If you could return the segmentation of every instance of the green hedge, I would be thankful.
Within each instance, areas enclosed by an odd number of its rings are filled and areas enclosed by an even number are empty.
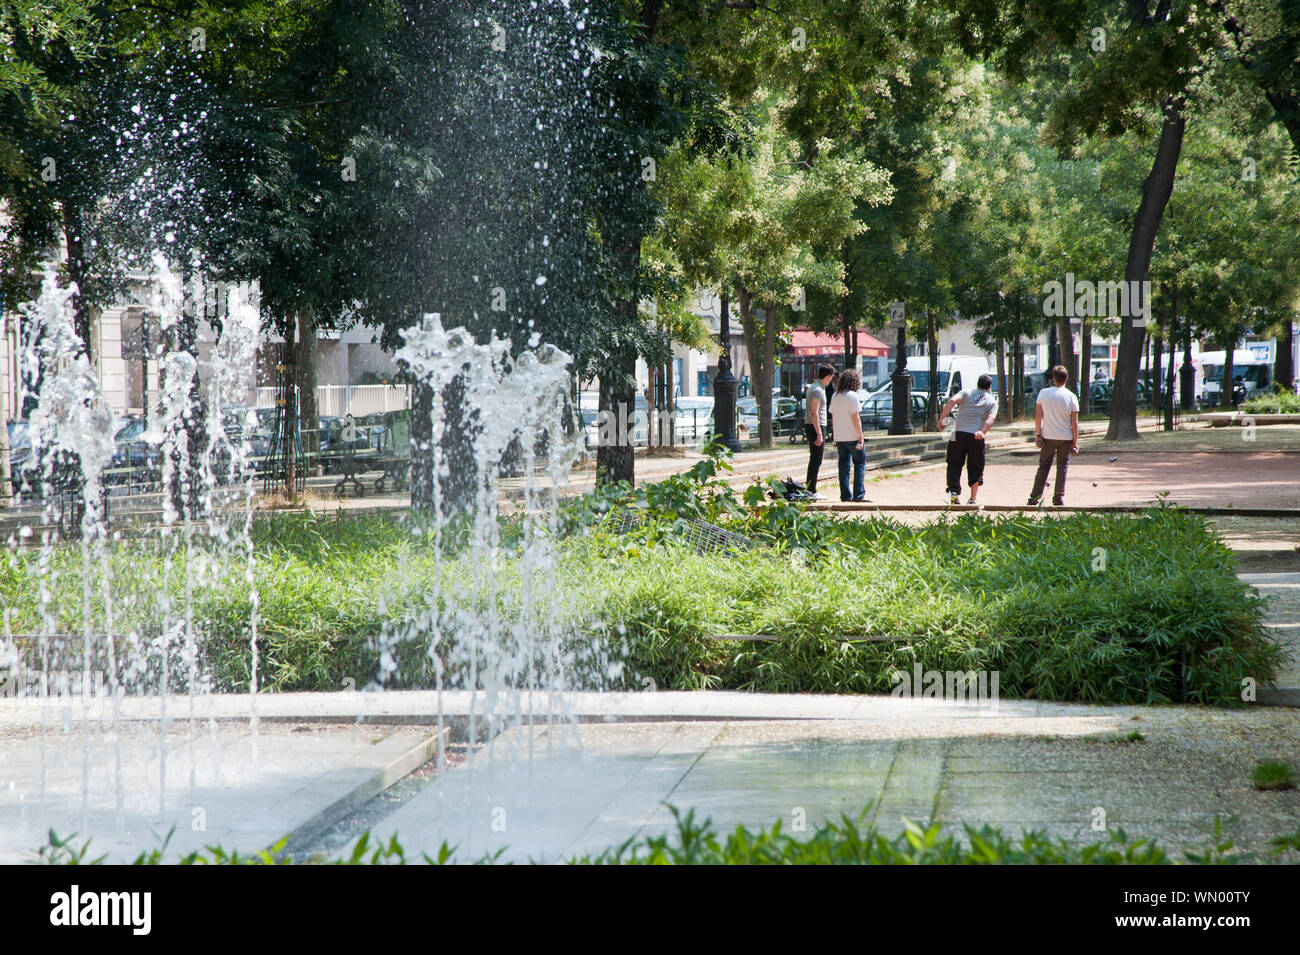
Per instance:
[[[963,825],[961,834],[945,833],[937,823],[924,826],[904,818],[904,831],[891,839],[867,822],[870,805],[856,819],[846,816],[822,824],[806,835],[792,835],[779,822],[754,829],[741,826],[725,834],[718,833],[710,820],[698,821],[693,810],[683,813],[671,806],[677,828],[668,835],[634,838],[603,852],[571,858],[570,864],[595,865],[933,865],[1167,865],[1181,862],[1204,865],[1292,861],[1300,847],[1300,831],[1272,838],[1265,853],[1241,852],[1226,838],[1216,817],[1213,840],[1203,847],[1183,851],[1183,860],[1176,860],[1152,840],[1131,840],[1121,828],[1099,842],[1086,843],[1050,838],[1035,829],[1014,838],[996,827]],[[475,860],[456,857],[456,850],[444,842],[435,854],[409,855],[396,835],[383,843],[364,832],[347,855],[328,858],[322,853],[305,861],[315,864],[343,864],[347,865],[475,862],[486,865],[499,861],[501,851]],[[270,865],[289,862],[282,854],[287,838],[268,850],[245,855],[214,846],[175,858],[175,864]],[[33,853],[37,860],[49,864],[103,864],[106,857],[93,855],[89,841],[78,842],[75,836],[61,837],[51,831],[46,844]],[[166,864],[166,840],[161,848],[139,854],[133,865]]]
[[[1277,391],[1272,394],[1258,396],[1242,403],[1238,411],[1247,414],[1300,414],[1300,395],[1290,392]]]
[[[1079,514],[1057,520],[968,516],[914,528],[884,520],[835,523],[816,558],[799,549],[722,557],[698,556],[669,543],[630,546],[625,540],[593,538],[582,565],[596,567],[607,592],[598,613],[626,648],[630,673],[664,688],[718,688],[788,692],[889,693],[894,671],[999,671],[1002,696],[1094,702],[1150,703],[1175,700],[1223,704],[1238,700],[1243,676],[1267,683],[1277,668],[1281,653],[1262,628],[1262,604],[1236,576],[1232,555],[1200,517],[1167,508],[1139,516]],[[713,641],[718,634],[777,635],[778,642]],[[894,642],[851,642],[847,637],[896,637]]]
[[[685,689],[719,688],[779,692],[888,693],[895,671],[998,671],[1001,697],[1122,703],[1181,701],[1224,705],[1238,701],[1243,678],[1270,684],[1283,655],[1262,626],[1263,604],[1236,576],[1233,556],[1203,518],[1171,507],[1135,516],[1078,514],[1057,518],[963,516],[913,528],[890,520],[843,521],[749,494],[749,504],[702,495],[688,484],[640,492],[659,496],[643,525],[631,533],[610,533],[606,510],[628,503],[608,493],[571,504],[555,552],[555,603],[537,609],[568,635],[577,678],[594,687]],[[451,534],[440,562],[412,522],[392,517],[288,518],[259,519],[254,530],[260,686],[275,690],[326,690],[367,683],[379,672],[381,650],[371,638],[428,613],[433,575],[443,576],[441,659],[462,642],[457,630],[491,617],[504,640],[519,639],[518,608],[523,569],[512,547],[517,527],[503,525],[503,547],[489,569],[464,551],[464,535]],[[249,679],[250,592],[242,564],[214,561],[199,546],[191,585],[203,667],[221,689],[243,688]],[[114,550],[110,562],[117,634],[135,628],[144,640],[155,635],[167,600],[178,614],[185,605],[184,560],[167,545],[131,543]],[[23,551],[0,563],[0,588],[14,633],[37,633],[40,625],[36,551]],[[674,516],[693,509],[753,538],[755,550],[729,556],[692,553]],[[80,548],[56,552],[52,612],[61,633],[81,631]],[[435,684],[425,629],[414,627],[415,638],[390,645],[405,687]],[[80,668],[80,651],[73,640],[51,665]],[[715,640],[724,635],[775,634],[775,642]],[[463,661],[443,681],[455,684],[469,664]],[[606,677],[605,652],[623,664]],[[852,642],[863,636],[888,636],[889,642]]]

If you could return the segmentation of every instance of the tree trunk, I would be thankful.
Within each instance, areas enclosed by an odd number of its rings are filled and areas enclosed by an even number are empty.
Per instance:
[[[617,429],[619,440],[598,445],[596,484],[600,486],[624,481],[635,486],[635,457],[631,421],[635,409],[636,363],[637,356],[634,348],[616,346],[609,355],[605,367],[600,370],[599,411],[613,413],[617,422],[620,404],[626,411],[628,425],[625,441],[621,426]],[[616,247],[623,261],[623,267],[630,285],[630,294],[614,303],[614,313],[622,328],[633,329],[638,321],[639,290],[637,281],[641,256],[641,234],[629,234],[618,239]],[[653,42],[663,5],[662,0],[644,0],[638,18],[638,45],[647,46]],[[644,189],[644,182],[638,177],[634,177],[631,188]]]
[[[92,329],[90,311],[85,291],[86,271],[82,231],[78,215],[72,203],[64,200],[62,217],[67,249],[69,279],[76,285],[77,293],[72,299],[75,329],[89,361],[94,364],[94,355],[91,335]]]
[[[1020,419],[1023,414],[1023,385],[1022,366],[1020,358],[1021,352],[1021,344],[1018,332],[1013,344],[1011,359],[1011,370],[1012,382],[1011,405],[1013,421]]]
[[[1019,414],[1022,419],[1027,416],[1027,405],[1025,363],[1025,354],[1024,349],[1018,341],[1016,359],[1016,374]]]
[[[611,413],[619,424],[616,441],[598,445],[596,484],[603,485],[624,482],[635,485],[635,459],[632,421],[635,412],[636,368],[637,355],[634,347],[620,343],[608,352],[606,365],[600,371],[600,411]],[[641,235],[627,235],[618,240],[618,253],[626,279],[631,284],[631,292],[624,298],[617,300],[613,307],[617,327],[632,330],[638,322],[638,295],[636,278],[640,267]],[[644,186],[638,177],[636,188]],[[626,435],[621,422],[626,420]]]
[[[932,313],[927,312],[926,316],[929,381],[929,388],[927,398],[927,409],[925,430],[929,432],[939,431],[938,418],[939,403],[938,358],[937,328]]]
[[[413,509],[431,512],[436,508],[445,516],[475,508],[480,481],[489,477],[480,473],[474,449],[475,436],[482,429],[477,418],[481,410],[467,405],[468,399],[465,376],[459,375],[442,389],[436,413],[434,407],[434,390],[427,382],[419,381],[413,385],[411,428],[411,497]],[[435,414],[445,425],[435,454],[433,431]]]
[[[1149,368],[1151,379],[1150,395],[1153,409],[1158,416],[1163,405],[1161,400],[1162,396],[1163,383],[1162,379],[1164,338],[1163,329],[1157,329],[1152,344],[1151,362]]]
[[[319,420],[319,410],[317,398],[317,325],[314,312],[308,308],[297,311],[297,320],[299,336],[296,365],[299,411],[302,429],[303,449],[308,461],[309,473],[319,473],[318,457],[320,449]]]
[[[636,380],[636,355],[634,350],[625,348],[611,354],[609,363],[600,375],[599,411],[613,415],[612,420],[619,424],[615,429],[615,441],[598,445],[596,483],[600,486],[626,481],[630,484],[635,484],[635,461],[633,437],[633,421],[635,410]],[[614,307],[624,309],[628,303],[620,302]],[[622,423],[626,421],[626,434]]]
[[[998,421],[1005,422],[1010,420],[1011,415],[1008,403],[1008,392],[1006,374],[1006,365],[1005,344],[1000,338],[997,342],[996,355],[996,369],[998,384]]]
[[[772,445],[771,399],[776,317],[774,309],[763,309],[763,324],[760,330],[752,294],[743,284],[737,284],[737,299],[742,327],[746,341],[746,350],[750,360],[750,371],[754,394],[756,398],[759,423],[759,445],[769,449]]]
[[[410,445],[411,467],[411,505],[414,510],[432,512],[435,505],[434,494],[434,461],[432,437],[432,406],[433,390],[427,382],[421,379],[413,383]]]
[[[843,359],[843,368],[849,368],[855,356],[854,345],[852,341],[852,334],[848,310],[846,306],[842,319],[842,331],[844,344]]]
[[[488,480],[489,475],[481,473],[478,456],[475,451],[475,444],[482,432],[481,413],[491,413],[493,409],[484,409],[474,405],[468,391],[466,374],[462,373],[453,378],[442,390],[440,416],[445,425],[440,442],[443,465],[441,469],[439,485],[442,513],[446,516],[472,510],[476,507],[481,482]],[[517,440],[507,455],[517,457],[510,452],[518,446]],[[489,462],[489,467],[498,467],[500,462]]]
[[[1275,361],[1274,375],[1276,384],[1288,392],[1293,392],[1295,379],[1294,356],[1294,324],[1290,316],[1285,316],[1283,322],[1283,334],[1279,341]]]
[[[675,400],[674,363],[670,349],[669,359],[665,367],[666,389],[666,415],[665,419],[668,432],[668,447],[673,447],[675,443]]]
[[[1090,393],[1091,375],[1092,331],[1091,322],[1085,318],[1081,323],[1080,358],[1080,374],[1077,385],[1079,390],[1077,395],[1081,408],[1081,413],[1088,413],[1090,409]]]
[[[658,368],[657,363],[647,361],[647,380],[646,403],[647,427],[647,449],[658,448],[661,444],[660,436],[657,432],[657,421],[656,412],[657,402]]]
[[[1058,319],[1057,328],[1061,364],[1066,368],[1069,376],[1068,381],[1077,388],[1080,380],[1079,373],[1079,361],[1074,349],[1069,316]]]
[[[1147,281],[1156,237],[1166,207],[1172,192],[1186,124],[1183,97],[1168,97],[1163,105],[1164,120],[1153,166],[1142,188],[1142,198],[1133,223],[1124,279],[1131,284]],[[1137,440],[1137,386],[1145,332],[1144,326],[1134,324],[1132,316],[1124,316],[1121,321],[1119,353],[1112,392],[1107,440]]]

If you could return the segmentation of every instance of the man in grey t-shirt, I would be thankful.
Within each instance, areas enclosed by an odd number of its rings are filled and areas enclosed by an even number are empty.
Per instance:
[[[996,418],[998,405],[990,390],[993,380],[986,373],[978,378],[976,388],[961,392],[949,399],[939,416],[942,421],[955,407],[954,434],[947,447],[947,492],[951,503],[958,503],[960,499],[960,479],[962,467],[966,466],[970,493],[969,504],[976,504],[978,492],[982,483],[985,464],[985,438]]]
[[[806,385],[805,392],[805,430],[810,450],[808,467],[806,477],[806,486],[809,494],[815,494],[818,477],[824,455],[824,436],[827,423],[827,406],[826,387],[835,375],[834,368],[827,364],[819,364],[816,371],[818,377]]]

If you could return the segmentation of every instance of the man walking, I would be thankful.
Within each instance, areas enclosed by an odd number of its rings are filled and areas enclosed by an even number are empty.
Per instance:
[[[808,383],[805,389],[805,432],[809,447],[809,462],[806,477],[806,487],[809,494],[815,497],[818,478],[823,459],[825,430],[827,425],[827,404],[826,389],[835,375],[833,367],[827,364],[819,364],[816,370],[817,378]]]
[[[1058,365],[1052,369],[1053,386],[1042,389],[1037,396],[1035,418],[1035,442],[1040,451],[1039,466],[1028,502],[1028,506],[1038,506],[1044,492],[1048,473],[1054,460],[1056,469],[1053,505],[1062,507],[1069,457],[1078,453],[1078,423],[1079,403],[1077,397],[1065,387],[1069,374],[1064,366]]]
[[[959,503],[961,490],[960,481],[962,466],[966,465],[970,496],[968,504],[975,505],[985,469],[985,439],[996,419],[998,407],[997,401],[990,392],[992,384],[991,375],[980,375],[975,388],[960,392],[948,400],[940,414],[940,420],[946,418],[955,406],[954,434],[947,447],[947,491],[951,505]]]

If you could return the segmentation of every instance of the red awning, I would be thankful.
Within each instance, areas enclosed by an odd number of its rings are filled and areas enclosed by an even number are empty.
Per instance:
[[[798,357],[811,356],[844,356],[844,339],[829,334],[801,329],[795,329],[792,334],[792,343],[782,353]],[[864,330],[857,329],[857,354],[872,357],[888,357],[891,351],[889,347]]]

